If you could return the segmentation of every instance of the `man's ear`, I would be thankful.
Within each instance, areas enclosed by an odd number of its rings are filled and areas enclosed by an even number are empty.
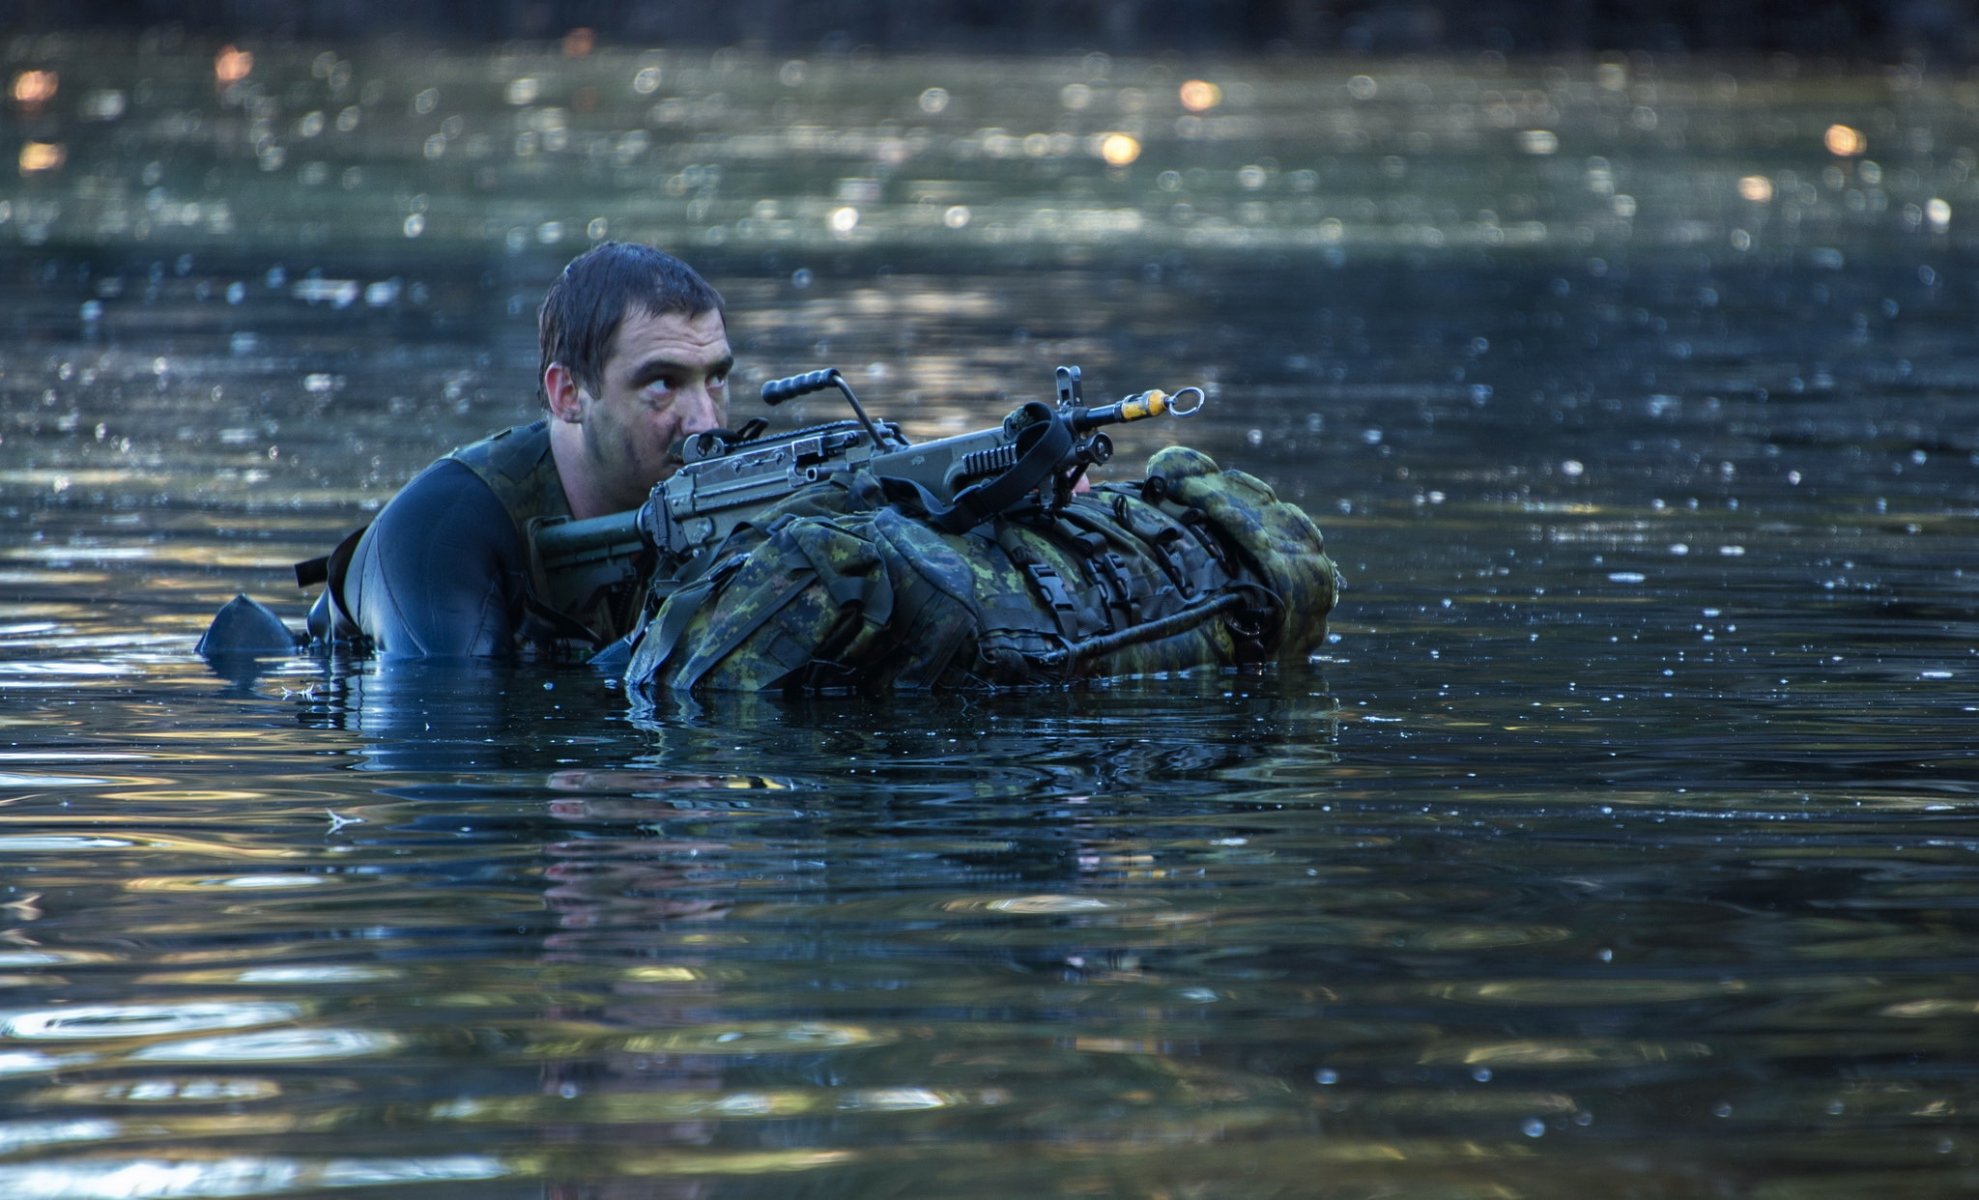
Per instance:
[[[543,390],[551,414],[555,419],[577,424],[582,418],[582,388],[571,370],[562,362],[553,362],[545,370],[543,378]]]

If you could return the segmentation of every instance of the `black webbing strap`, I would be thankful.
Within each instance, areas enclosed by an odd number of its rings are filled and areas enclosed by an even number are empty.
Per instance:
[[[329,628],[333,630],[340,624],[347,624],[355,631],[354,617],[344,599],[344,583],[348,566],[368,525],[353,530],[327,555],[296,563],[293,568],[299,589],[325,583],[330,603],[329,611],[333,614]]]
[[[1039,656],[1039,661],[1049,666],[1066,665],[1132,645],[1154,640],[1194,627],[1221,613],[1235,609],[1244,603],[1243,593],[1233,591],[1199,601],[1166,616],[1072,644],[1062,650],[1050,651]]]
[[[360,539],[369,525],[359,527],[346,536],[329,554],[295,563],[293,568],[299,589],[329,582],[333,577],[340,582],[345,569]]]
[[[1004,472],[960,491],[949,508],[929,511],[929,519],[945,533],[962,533],[1011,508],[1039,486],[1070,458],[1074,436],[1067,422],[1045,404],[1033,401],[1020,410],[1033,419],[1019,434],[1020,452],[1018,460]],[[1028,438],[1029,446],[1021,445]]]

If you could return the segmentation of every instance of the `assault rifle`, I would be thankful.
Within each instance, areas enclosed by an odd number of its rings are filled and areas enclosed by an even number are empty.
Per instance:
[[[836,368],[766,382],[760,394],[768,406],[836,386],[857,417],[764,437],[765,421],[753,419],[737,432],[719,430],[690,435],[680,446],[681,465],[635,510],[582,520],[558,519],[532,521],[529,533],[539,582],[553,601],[578,601],[643,574],[654,562],[670,573],[802,488],[862,469],[917,489],[933,523],[957,533],[1024,502],[1055,509],[1069,499],[1087,468],[1107,462],[1113,445],[1100,426],[1167,414],[1186,417],[1199,412],[1206,394],[1194,385],[1171,395],[1152,389],[1097,408],[1084,406],[1079,368],[1062,366],[1056,370],[1058,405],[1030,401],[1013,410],[997,426],[913,445],[893,422],[874,422]]]

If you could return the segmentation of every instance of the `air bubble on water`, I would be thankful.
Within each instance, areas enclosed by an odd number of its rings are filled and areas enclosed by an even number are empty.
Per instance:
[[[1340,1079],[1338,1072],[1330,1068],[1321,1068],[1315,1071],[1314,1079],[1323,1086],[1330,1086],[1337,1083]]]
[[[1521,1133],[1530,1138],[1538,1138],[1544,1135],[1546,1128],[1544,1122],[1537,1118],[1529,1118],[1521,1124]]]
[[[1489,1067],[1480,1066],[1474,1069],[1471,1073],[1471,1078],[1475,1081],[1481,1083],[1489,1082],[1493,1077],[1493,1073]]]

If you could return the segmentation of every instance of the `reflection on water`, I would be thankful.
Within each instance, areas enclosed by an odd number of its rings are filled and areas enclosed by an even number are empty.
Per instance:
[[[4,134],[20,171],[0,185],[0,513],[0,1193],[10,1197],[1160,1195],[1185,1196],[1964,1196],[1976,1191],[1972,869],[1976,455],[1968,81],[1907,69],[1842,76],[1802,63],[1022,61],[508,50],[400,62],[352,48],[190,45],[161,35],[129,47],[35,38],[9,44]],[[700,262],[725,290],[750,378],[837,364],[872,407],[930,435],[986,425],[1073,361],[1097,393],[1202,384],[1212,401],[1188,427],[1122,434],[1124,462],[1175,435],[1263,476],[1316,513],[1351,581],[1328,650],[1302,669],[1115,683],[1078,692],[923,700],[676,699],[643,714],[590,671],[436,670],[269,659],[220,677],[190,653],[207,617],[243,588],[301,619],[287,564],[322,551],[434,454],[532,411],[533,306],[555,266],[598,236],[656,238]]]

